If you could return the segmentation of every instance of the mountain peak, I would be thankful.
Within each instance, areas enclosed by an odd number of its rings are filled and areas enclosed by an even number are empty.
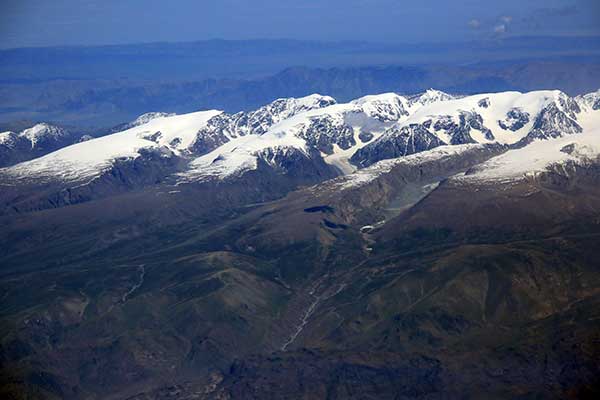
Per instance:
[[[14,145],[17,135],[15,132],[10,131],[6,131],[4,132],[0,132],[0,145],[11,147]]]
[[[455,99],[456,97],[442,91],[430,88],[424,92],[412,95],[407,98],[409,106],[414,109],[419,107],[441,102]]]
[[[168,117],[176,115],[175,113],[159,112],[149,112],[143,114],[138,117],[133,121],[129,123],[129,127],[134,127],[145,124],[155,119],[160,118]]]
[[[382,121],[396,121],[405,116],[409,116],[408,107],[408,100],[404,97],[392,92],[366,96],[353,101],[351,102],[359,107],[370,117],[376,118]]]
[[[304,107],[308,109],[321,108],[338,103],[333,97],[319,94],[315,93],[310,95],[298,98],[290,98],[290,100],[295,101],[299,106]]]
[[[68,131],[56,126],[46,123],[38,123],[32,127],[24,130],[18,135],[30,141],[32,148],[35,148],[39,142],[49,140],[57,140],[64,137],[69,136]]]

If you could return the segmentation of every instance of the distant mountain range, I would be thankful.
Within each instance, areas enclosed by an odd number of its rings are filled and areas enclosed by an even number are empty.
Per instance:
[[[418,93],[432,87],[452,93],[468,94],[514,90],[525,91],[548,89],[559,89],[571,95],[585,94],[595,89],[600,78],[600,41],[593,37],[555,38],[540,37],[514,38],[491,41],[410,45],[376,44],[356,42],[329,43],[294,41],[211,41],[191,43],[0,50],[0,124],[12,124],[21,120],[75,125],[81,128],[104,128],[128,121],[149,110],[183,113],[214,107],[230,112],[255,109],[280,97],[300,97],[315,93],[327,93],[343,101],[375,93],[396,92],[408,95]],[[433,57],[435,64],[428,63]]]
[[[0,73],[2,83],[23,81],[74,80],[128,80],[141,82],[156,81],[197,81],[213,78],[249,79],[273,74],[291,66],[304,66],[313,68],[354,67],[389,65],[430,65],[432,60],[441,65],[462,65],[489,62],[495,63],[518,60],[534,60],[574,56],[582,58],[597,58],[600,54],[600,47],[597,36],[550,37],[540,36],[536,37],[510,37],[461,42],[415,43],[378,43],[354,41],[329,42],[323,41],[281,40],[212,40],[176,43],[151,43],[143,44],[4,49],[0,51]]]

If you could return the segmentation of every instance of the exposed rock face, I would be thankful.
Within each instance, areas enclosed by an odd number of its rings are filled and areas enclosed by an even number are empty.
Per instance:
[[[360,139],[362,143],[367,143],[371,141],[372,140],[374,136],[372,133],[368,132],[362,132],[362,130],[359,134],[359,139]]]
[[[562,110],[567,113],[570,118],[575,119],[577,118],[577,114],[582,111],[576,99],[572,98],[561,92],[558,102]]]
[[[482,116],[475,112],[461,111],[457,118],[448,115],[436,117],[435,122],[428,120],[420,124],[412,124],[408,126],[394,127],[386,131],[380,138],[357,151],[351,159],[356,165],[364,167],[380,160],[399,157],[430,149],[445,144],[457,145],[461,144],[476,143],[476,141],[471,135],[472,130],[478,130],[487,141],[494,141],[494,136],[490,129],[484,126]],[[449,138],[448,144],[440,139],[442,135]]]
[[[498,121],[498,124],[501,128],[506,130],[517,131],[525,126],[530,120],[530,115],[518,108],[512,108],[507,114],[505,120]]]
[[[484,126],[482,116],[473,111],[461,111],[457,120],[451,116],[442,116],[441,118],[437,119],[433,126],[434,131],[442,133],[449,137],[449,144],[455,145],[459,144],[476,143],[475,139],[471,135],[471,129],[479,130],[484,136],[486,140],[494,140],[494,137],[490,129]]]
[[[484,98],[478,102],[478,107],[483,108],[488,108],[490,106],[490,102],[489,98]]]
[[[304,126],[298,134],[298,136],[306,140],[309,145],[315,147],[320,151],[327,154],[332,154],[334,144],[343,149],[347,149],[355,145],[354,134],[352,127],[348,126],[342,119],[332,119],[326,116],[312,118],[308,125]]]
[[[449,131],[453,129],[457,126],[455,122],[453,120],[452,116],[448,115],[442,115],[438,117],[433,125],[433,129],[437,132],[442,130],[445,131]],[[430,120],[425,123],[429,125],[430,125],[432,121]]]
[[[581,133],[583,130],[576,120],[576,108],[561,109],[556,103],[552,103],[543,110],[537,117],[531,130],[521,142],[522,144],[530,142],[536,139],[544,139],[555,138],[570,134],[574,134]],[[572,105],[577,103],[566,103]]]
[[[334,177],[339,173],[331,166],[325,163],[316,150],[308,154],[294,148],[277,149],[269,148],[262,151],[258,155],[260,161],[261,161],[275,172],[286,177],[294,182],[304,184],[315,184]],[[262,168],[259,163],[258,169]]]
[[[371,165],[380,160],[395,158],[404,156],[428,150],[444,144],[439,138],[431,133],[422,125],[415,125],[398,128],[392,128],[388,130],[378,139],[372,143],[360,149],[352,156],[351,160],[356,166],[365,167]]]
[[[461,114],[460,121],[461,127],[464,126],[464,128],[469,130],[474,129],[479,131],[484,135],[485,140],[492,141],[495,139],[490,129],[483,125],[483,119],[480,114],[473,112],[466,112]]]
[[[212,118],[208,122],[208,126],[199,130],[197,136],[195,143],[193,144],[192,151],[196,154],[200,155],[208,153],[217,148],[223,144],[228,142],[231,138],[225,133],[230,133],[231,125],[235,125],[235,117],[227,114],[222,114]]]

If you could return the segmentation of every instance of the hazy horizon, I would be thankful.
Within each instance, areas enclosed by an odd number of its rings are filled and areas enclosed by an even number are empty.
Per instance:
[[[66,48],[109,47],[143,46],[160,45],[193,44],[198,43],[221,42],[239,43],[250,42],[277,42],[326,44],[331,45],[348,44],[378,45],[387,47],[402,46],[443,45],[451,45],[471,43],[502,43],[510,40],[527,39],[548,39],[552,38],[563,39],[580,39],[587,40],[596,38],[600,39],[600,32],[596,33],[567,35],[505,35],[501,37],[490,37],[449,40],[402,41],[384,41],[349,39],[332,40],[322,39],[308,39],[283,37],[229,38],[217,37],[204,39],[176,40],[134,41],[130,42],[114,43],[80,44],[60,44],[38,45],[28,45],[12,47],[0,47],[0,51],[4,51],[28,49]]]
[[[0,48],[117,45],[125,44],[191,42],[209,40],[250,40],[273,39],[326,41],[332,42],[351,41],[404,44],[457,42],[520,36],[600,36],[600,4],[592,0],[557,0],[547,1],[535,0],[525,3],[515,0],[504,1],[501,5],[468,0],[449,3],[441,0],[430,0],[416,4],[389,0],[336,0],[325,3],[311,0],[297,4],[287,1],[265,0],[249,3],[238,0],[212,1],[180,1],[171,6],[156,0],[136,0],[124,2],[88,0],[84,1],[60,0],[49,2],[38,0],[7,0],[0,8]]]

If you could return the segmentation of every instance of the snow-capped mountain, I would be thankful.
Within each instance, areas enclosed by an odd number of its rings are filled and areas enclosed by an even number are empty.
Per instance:
[[[455,99],[456,97],[438,90],[430,89],[424,92],[424,93],[409,97],[409,104],[413,107],[423,106],[431,104]]]
[[[143,185],[160,182],[178,185],[237,181],[251,172],[266,184],[275,176],[305,184],[313,184],[338,175],[346,175],[384,160],[400,158],[429,151],[439,147],[471,144],[492,145],[509,152],[501,159],[491,159],[484,169],[501,171],[495,174],[504,176],[499,164],[524,165],[513,174],[521,174],[538,165],[519,163],[520,153],[533,163],[536,150],[555,145],[566,151],[545,152],[544,166],[556,161],[590,159],[596,151],[595,143],[600,122],[597,104],[598,92],[572,99],[560,91],[510,92],[457,97],[431,90],[419,96],[407,97],[392,93],[368,96],[340,105],[331,97],[315,95],[297,99],[280,99],[255,111],[228,114],[215,110],[178,115],[152,113],[143,115],[122,131],[62,148],[47,155],[0,170],[0,183],[7,185],[51,183],[60,187],[79,187],[108,180],[130,188],[132,182]],[[35,147],[48,138],[62,137],[60,130],[35,128],[18,134],[6,133],[0,135],[1,144],[7,148],[16,137]],[[469,176],[488,176],[482,173],[473,173]]]
[[[10,131],[0,133],[0,166],[5,166],[10,165],[46,154],[65,146],[72,144],[77,139],[73,133],[63,128],[53,125],[45,123],[40,123],[18,133]]]
[[[500,182],[508,182],[526,179],[536,179],[541,175],[551,173],[567,178],[578,168],[584,168],[600,163],[600,110],[593,110],[593,112],[582,113],[578,116],[577,131],[549,131],[558,133],[555,137],[547,135],[539,136],[547,140],[534,140],[526,146],[511,150],[500,156],[494,158],[470,170],[465,176],[457,177],[458,181],[465,183],[480,183],[494,184]]]
[[[46,181],[61,180],[70,182],[87,181],[102,175],[117,161],[132,160],[152,154],[159,154],[163,158],[178,158],[189,164],[179,175],[185,180],[213,177],[215,171],[222,171],[220,178],[250,169],[256,164],[259,158],[268,165],[273,165],[273,160],[283,160],[282,154],[296,154],[309,160],[321,157],[320,153],[337,157],[340,151],[357,148],[372,139],[373,134],[379,134],[396,120],[407,115],[405,99],[397,95],[370,96],[347,104],[337,105],[332,98],[318,95],[297,99],[280,99],[253,112],[230,115],[214,110],[173,116],[153,114],[147,121],[122,131],[67,147],[41,158],[1,171],[17,179]],[[362,128],[357,131],[353,126]]]
[[[233,139],[245,136],[250,134],[261,135],[267,132],[271,126],[303,112],[326,107],[336,103],[333,98],[316,94],[302,98],[295,98],[279,99],[252,112],[240,112],[232,115],[223,113],[211,118],[206,125],[200,128],[192,147],[193,152],[200,155],[210,152],[219,146]]]
[[[420,101],[413,101],[412,113],[407,119],[400,121],[377,139],[355,154],[352,159],[353,163],[363,166],[371,165],[381,159],[382,149],[386,149],[387,154],[398,156],[406,155],[425,150],[438,145],[449,144],[453,145],[469,143],[499,143],[509,145],[522,145],[534,140],[582,132],[577,120],[582,111],[577,101],[558,91],[541,91],[522,94],[515,92],[477,95],[459,98],[451,98],[444,96],[423,95],[438,100],[419,107]],[[396,147],[395,151],[389,150]]]
[[[51,125],[45,123],[41,123],[34,126],[21,132],[19,136],[26,139],[30,141],[32,148],[43,146],[47,142],[56,142],[69,136],[71,136],[69,132],[59,127]]]
[[[325,161],[343,173],[351,172],[357,168],[349,162],[350,157],[359,149],[380,135],[389,127],[410,115],[408,98],[395,94],[389,93],[380,95],[367,96],[344,104],[336,104],[329,98],[318,103],[325,106],[293,115],[265,129],[259,129],[258,134],[253,134],[246,139],[229,137],[230,141],[226,147],[216,147],[209,153],[194,160],[190,174],[197,178],[203,176],[203,171],[210,167],[211,171],[220,170],[222,178],[244,169],[243,164],[249,166],[256,162],[257,156],[269,149],[268,153],[276,153],[292,146],[307,156],[316,150]],[[253,163],[248,161],[254,159]]]
[[[435,91],[431,91],[411,99],[394,94],[371,96],[345,104],[339,104],[299,114],[272,126],[266,133],[230,141],[227,147],[218,147],[208,154],[201,156],[192,163],[194,177],[202,176],[202,171],[220,165],[221,176],[226,176],[228,171],[236,173],[254,164],[250,162],[263,149],[270,147],[279,149],[290,146],[302,149],[306,154],[308,149],[317,149],[326,162],[335,166],[344,173],[373,164],[381,160],[403,156],[429,150],[440,145],[454,145],[470,143],[496,143],[519,147],[538,139],[554,138],[583,132],[580,119],[594,110],[589,107],[581,107],[580,102],[558,91],[544,91],[525,93],[511,92],[479,95],[457,98]]]
[[[17,146],[19,141],[26,142],[30,148],[42,147],[42,146],[60,141],[70,136],[70,133],[63,128],[45,123],[39,123],[30,128],[24,130],[19,133],[9,131],[0,133],[0,144],[4,146],[11,147]]]
[[[82,142],[63,148],[40,158],[25,162],[4,170],[8,174],[20,180],[32,180],[51,181],[57,179],[67,182],[76,182],[89,180],[99,176],[110,170],[117,161],[128,160],[154,155],[163,158],[170,158],[188,149],[192,144],[198,129],[206,124],[209,119],[220,113],[219,111],[203,111],[176,116],[160,116],[150,120],[146,123],[134,127],[121,132]]]

